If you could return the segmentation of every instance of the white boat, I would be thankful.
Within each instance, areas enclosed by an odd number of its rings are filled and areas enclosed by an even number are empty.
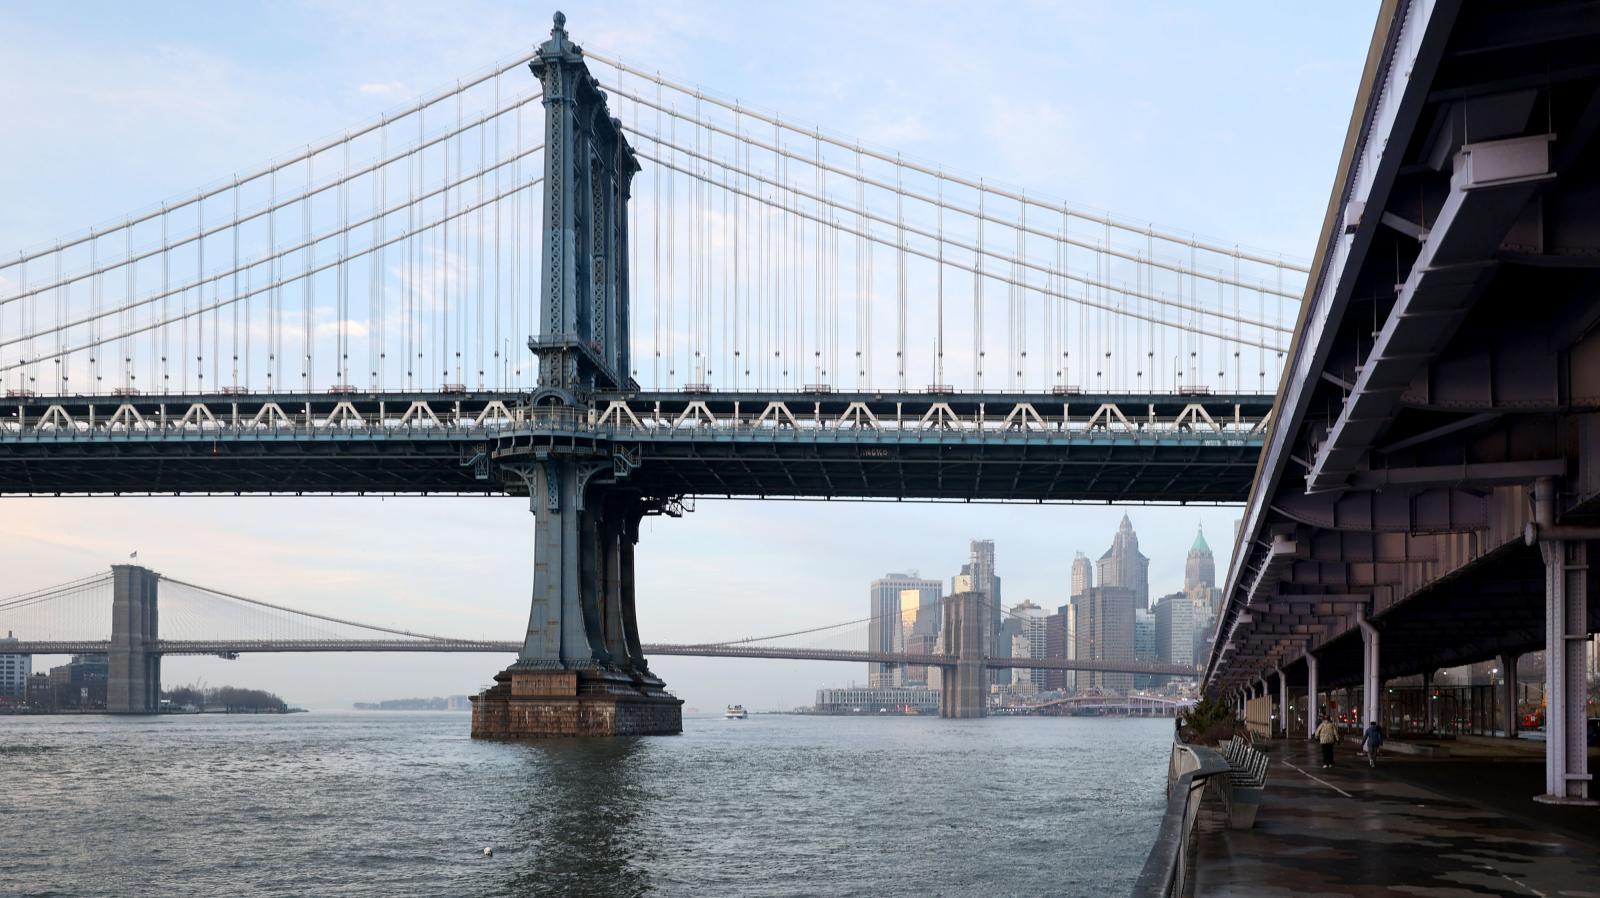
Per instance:
[[[740,720],[747,719],[748,713],[742,705],[736,704],[727,706],[725,713],[725,719],[736,719]]]

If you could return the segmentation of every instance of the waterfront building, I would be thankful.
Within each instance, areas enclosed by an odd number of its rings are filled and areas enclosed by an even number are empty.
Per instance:
[[[819,713],[832,714],[917,714],[937,716],[939,712],[940,692],[934,689],[894,687],[852,687],[845,688],[824,688],[818,690],[814,710]]]
[[[1072,563],[1069,598],[1080,595],[1094,585],[1093,566],[1089,558],[1080,551],[1076,553]]]
[[[102,654],[72,656],[69,663],[51,668],[48,675],[48,681],[53,707],[60,708],[92,709],[105,707],[109,668],[107,655]]]
[[[0,700],[11,700],[20,701],[25,697],[27,682],[31,673],[32,659],[30,655],[4,653],[8,645],[14,646],[20,641],[9,630],[5,638],[0,638]]]
[[[1084,594],[1073,599],[1072,606],[1075,612],[1074,641],[1077,660],[1130,661],[1135,659],[1135,596],[1132,590],[1122,586],[1099,586],[1088,588]],[[1092,671],[1077,671],[1076,686],[1079,691],[1091,690],[1127,694],[1133,690],[1133,674]]]
[[[47,673],[40,672],[31,674],[26,680],[25,690],[23,698],[26,704],[35,708],[48,709],[54,707],[53,694],[50,688],[49,677]]]
[[[928,625],[937,633],[938,605],[942,588],[940,581],[921,578],[915,570],[908,573],[890,573],[871,582],[869,589],[868,652],[903,653],[905,641],[902,626],[902,593],[909,590],[919,594],[921,606],[933,605],[929,613],[934,616]],[[894,686],[903,678],[902,667],[873,662],[868,664],[868,686]]]
[[[1096,563],[1095,578],[1102,587],[1120,587],[1128,589],[1133,593],[1136,609],[1149,610],[1148,572],[1149,559],[1139,551],[1138,538],[1132,527],[1129,517],[1125,514],[1113,539],[1111,546]]]

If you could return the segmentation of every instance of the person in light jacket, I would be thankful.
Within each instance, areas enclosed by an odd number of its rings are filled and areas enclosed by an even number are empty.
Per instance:
[[[1321,750],[1322,760],[1322,766],[1324,769],[1333,767],[1333,752],[1334,746],[1341,738],[1338,728],[1328,717],[1324,716],[1316,731],[1316,737]]]

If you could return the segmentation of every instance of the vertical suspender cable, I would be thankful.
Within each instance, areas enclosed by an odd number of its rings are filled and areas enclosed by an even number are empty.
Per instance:
[[[474,308],[475,324],[475,342],[474,357],[468,360],[469,368],[475,363],[477,370],[477,389],[483,389],[485,380],[485,312],[484,307],[486,283],[485,258],[485,242],[488,233],[485,224],[485,197],[487,170],[487,143],[488,129],[481,124],[476,129],[480,152],[479,169],[476,177],[477,191],[476,231],[474,235],[476,248],[476,296]]]
[[[90,280],[90,302],[93,321],[90,328],[89,369],[89,385],[91,393],[99,393],[101,377],[98,361],[101,326],[99,315],[103,274],[96,274]],[[89,263],[91,271],[98,271],[98,235],[91,228],[89,243]]]
[[[985,217],[984,210],[986,193],[981,186],[981,180],[978,195],[978,209],[976,243],[976,249],[974,255],[973,350],[975,377],[975,388],[981,391],[983,387],[983,373],[984,351],[983,347],[984,263],[984,227]]]
[[[501,323],[501,307],[504,301],[501,291],[501,203],[496,199],[494,203],[493,254],[494,266],[493,291],[490,301],[493,307],[494,321],[493,335],[494,361],[493,369],[497,388],[505,389],[505,373],[502,369],[502,355],[503,341]],[[493,132],[495,153],[493,158],[498,160],[503,150],[501,144],[501,118],[504,114],[500,105],[500,79],[498,74],[495,79],[495,115]],[[494,174],[494,195],[498,197],[502,193],[503,169],[497,165]],[[621,375],[626,378],[630,372],[622,371]]]
[[[380,244],[376,260],[369,259],[369,270],[371,274],[371,296],[369,302],[369,361],[373,390],[386,388],[385,376],[388,320],[386,312],[386,292],[385,288],[387,243],[384,239],[387,231],[386,217],[380,217],[374,222],[373,239]],[[387,207],[387,171],[391,163],[387,151],[387,121],[380,131],[380,157],[382,161],[374,187],[374,213]]]
[[[54,253],[55,267],[55,281],[58,285],[53,292],[55,300],[55,331],[57,339],[57,346],[54,360],[54,367],[56,374],[56,390],[58,394],[66,394],[69,376],[67,362],[64,356],[66,348],[66,332],[64,326],[67,318],[66,305],[70,299],[69,286],[62,283],[63,253],[59,249]]]
[[[309,393],[312,388],[313,320],[314,288],[312,270],[315,245],[311,242],[312,202],[310,192],[313,181],[313,158],[308,154],[306,161],[306,192],[302,199],[302,232],[305,248],[303,252],[304,274],[302,282],[303,298],[302,339],[303,346],[302,371],[302,390]]]
[[[170,277],[170,250],[168,238],[169,230],[165,204],[163,204],[161,215],[162,265],[162,293],[161,312],[163,321],[170,320],[169,309]],[[161,326],[160,331],[160,360],[161,368],[160,387],[163,392],[170,392],[168,370],[169,326]]]
[[[903,169],[897,154],[896,173],[896,213],[897,231],[896,244],[897,254],[896,277],[897,313],[897,361],[898,387],[902,392],[906,390],[907,309],[906,268],[904,213]]]
[[[827,238],[820,220],[815,226],[815,301],[815,336],[816,344],[813,348],[813,375],[816,383],[821,384],[822,353],[825,341],[823,334],[825,262],[824,242]],[[814,154],[813,169],[815,190],[818,197],[817,210],[819,220],[823,215],[822,200],[825,196],[825,183],[822,170],[820,132],[814,138]]]
[[[232,265],[233,273],[230,279],[230,286],[235,296],[241,292],[239,283],[240,203],[240,189],[236,178],[232,192],[233,206],[233,224],[230,230],[232,241]],[[232,313],[232,355],[231,388],[237,393],[239,386],[240,360],[240,303],[234,303]],[[244,320],[247,324],[251,319],[253,296],[247,296],[244,303]],[[244,344],[248,353],[248,339]],[[269,247],[269,253],[274,250]]]
[[[941,385],[945,384],[944,373],[944,282],[945,278],[943,221],[944,217],[943,190],[944,179],[942,175],[936,179],[937,192],[939,201],[936,208],[937,215],[936,248],[937,254],[935,360],[935,383]]]
[[[132,328],[135,313],[131,309],[121,315],[121,326],[122,334],[119,351],[122,358],[123,380],[123,390],[131,392],[135,378],[129,332]],[[130,262],[125,268],[125,300],[131,302],[137,291],[137,265]],[[131,259],[133,252],[133,231],[131,222],[124,227],[126,257]],[[25,278],[21,284],[25,288]]]
[[[336,267],[336,298],[335,347],[337,354],[335,366],[335,383],[342,388],[350,382],[348,366],[348,334],[349,292],[347,260],[349,256],[349,180],[341,176],[337,197],[339,218],[338,260]],[[343,142],[343,173],[350,172],[350,140]]]
[[[662,350],[662,290],[661,189],[661,166],[655,164],[652,168],[653,183],[651,197],[652,219],[652,234],[654,246],[652,277],[654,304],[653,319],[654,355],[651,387],[658,390],[662,384],[660,374]],[[657,84],[656,133],[660,134],[662,113],[660,107],[661,86]]]

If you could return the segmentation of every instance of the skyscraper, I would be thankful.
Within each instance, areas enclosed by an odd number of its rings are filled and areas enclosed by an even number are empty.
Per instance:
[[[1007,654],[1013,657],[1041,658],[1045,656],[1047,635],[1046,630],[1046,611],[1029,600],[1012,607],[1006,626],[1016,625],[1009,643],[1010,650]],[[1044,671],[1015,667],[1011,672],[1011,684],[1036,690],[1044,685]]]
[[[910,590],[919,593],[921,609],[918,613],[919,622],[922,614],[937,615],[942,588],[940,581],[920,578],[915,570],[908,573],[891,573],[871,582],[869,589],[868,651],[885,652],[901,652],[905,650],[904,633],[902,629],[902,592]],[[903,679],[899,666],[876,663],[868,663],[868,685],[874,687],[900,685],[895,681]],[[935,618],[928,627],[937,631],[937,622]]]
[[[1156,655],[1160,661],[1171,664],[1192,665],[1195,657],[1193,651],[1194,607],[1184,593],[1175,593],[1164,597],[1157,602],[1154,610]]]
[[[989,625],[989,644],[991,653],[998,656],[1009,655],[1009,644],[1002,641],[1001,632],[1002,602],[1000,577],[996,574],[994,541],[986,539],[974,539],[970,541],[969,560],[952,581],[952,595],[970,591],[981,593]],[[1003,682],[1004,671],[992,671],[994,682]]]
[[[1215,586],[1215,565],[1214,556],[1200,528],[1186,558],[1184,591],[1190,593],[1201,587],[1210,588]]]
[[[1058,608],[1057,613],[1049,615],[1045,620],[1045,658],[1070,659],[1072,655],[1070,644],[1070,605],[1063,605]],[[1067,670],[1045,670],[1040,672],[1042,676],[1042,687],[1048,690],[1062,690],[1068,687]]]
[[[1073,599],[1076,658],[1081,660],[1132,661],[1135,656],[1135,597],[1131,589],[1118,586],[1090,587],[1084,594]],[[1132,692],[1134,675],[1126,673],[1109,673],[1094,671],[1077,671],[1076,682],[1078,690],[1095,689],[1123,694]]]
[[[1134,646],[1134,656],[1136,660],[1150,662],[1159,661],[1156,650],[1156,627],[1154,615],[1150,611],[1136,608],[1135,613]],[[1164,679],[1154,674],[1134,674],[1134,688],[1140,690],[1156,689]]]
[[[1138,538],[1132,527],[1129,517],[1125,514],[1114,537],[1111,546],[1096,563],[1096,577],[1101,587],[1123,587],[1132,591],[1136,609],[1147,610],[1149,605],[1148,572],[1149,559],[1139,551]]]
[[[1072,565],[1069,598],[1083,594],[1086,590],[1094,585],[1093,567],[1089,558],[1080,551],[1075,554]]]

